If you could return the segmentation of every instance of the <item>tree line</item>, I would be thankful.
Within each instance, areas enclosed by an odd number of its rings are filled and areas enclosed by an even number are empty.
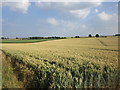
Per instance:
[[[98,34],[96,34],[95,37],[100,37],[100,35]],[[88,36],[89,37],[93,37],[90,33]],[[75,36],[75,38],[80,38],[80,36]]]
[[[23,39],[21,40],[28,39],[65,39],[67,37],[58,37],[54,36],[56,37],[34,37],[22,38],[17,37],[13,39]],[[1,37],[1,39],[10,39],[7,37]]]
[[[21,40],[28,39],[66,39],[68,37],[60,37],[54,36],[52,37],[33,37],[21,38],[17,37],[14,39],[23,39]],[[101,36],[98,34],[97,34],[94,36],[91,35],[93,34],[89,34],[88,37],[108,37],[106,36]],[[7,37],[1,37],[1,39],[10,39]],[[80,36],[76,36],[74,37],[70,37],[73,38],[80,38]],[[116,35],[112,35],[115,36],[120,36],[120,34],[114,34]]]
[[[65,39],[67,37],[58,37],[54,36],[56,37],[29,37],[29,39]]]

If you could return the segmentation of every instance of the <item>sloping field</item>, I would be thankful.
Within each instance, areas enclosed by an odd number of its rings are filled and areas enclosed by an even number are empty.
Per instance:
[[[7,55],[11,57],[12,58],[11,62],[17,73],[19,78],[21,79],[18,79],[22,81],[26,84],[25,85],[24,87],[35,87],[62,88],[94,88],[105,88],[112,87],[112,88],[116,86],[118,82],[116,82],[118,78],[117,74],[118,66],[118,38],[116,37],[109,37],[105,38],[78,38],[58,40],[41,42],[37,43],[11,44],[3,44],[3,48],[2,49],[5,53]],[[20,77],[19,75],[20,72]]]
[[[46,41],[52,40],[56,40],[54,39],[27,39],[29,40],[25,39],[27,40],[15,39],[4,39],[6,40],[2,39],[4,40],[0,40],[0,43],[33,43]]]

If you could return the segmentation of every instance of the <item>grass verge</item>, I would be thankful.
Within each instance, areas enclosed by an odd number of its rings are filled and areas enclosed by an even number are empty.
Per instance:
[[[18,80],[14,72],[13,73],[14,69],[14,67],[13,69],[10,62],[10,58],[6,57],[2,52],[2,88],[23,88],[23,85],[21,81],[18,81]]]

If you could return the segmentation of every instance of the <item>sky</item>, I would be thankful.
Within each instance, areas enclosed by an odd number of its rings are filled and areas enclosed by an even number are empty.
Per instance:
[[[116,2],[28,2],[28,0],[23,0],[25,1],[17,2],[8,2],[2,3],[2,20],[0,17],[0,22],[2,22],[2,36],[11,38],[20,37],[22,38],[25,37],[40,36],[38,37],[59,36],[67,37],[80,36],[87,36],[91,33],[94,37],[95,34],[106,35],[113,35],[117,33],[118,33],[118,3]]]

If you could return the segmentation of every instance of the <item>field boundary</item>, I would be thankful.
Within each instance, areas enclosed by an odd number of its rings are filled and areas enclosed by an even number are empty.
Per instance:
[[[108,45],[104,43],[104,42],[99,39],[96,39],[104,46],[108,46]]]
[[[13,69],[11,62],[11,58],[7,55],[1,50],[0,51],[2,54],[2,65],[3,63],[2,68],[2,89],[15,88],[23,88],[23,84],[20,80],[19,82],[16,74],[14,71],[14,67]]]

